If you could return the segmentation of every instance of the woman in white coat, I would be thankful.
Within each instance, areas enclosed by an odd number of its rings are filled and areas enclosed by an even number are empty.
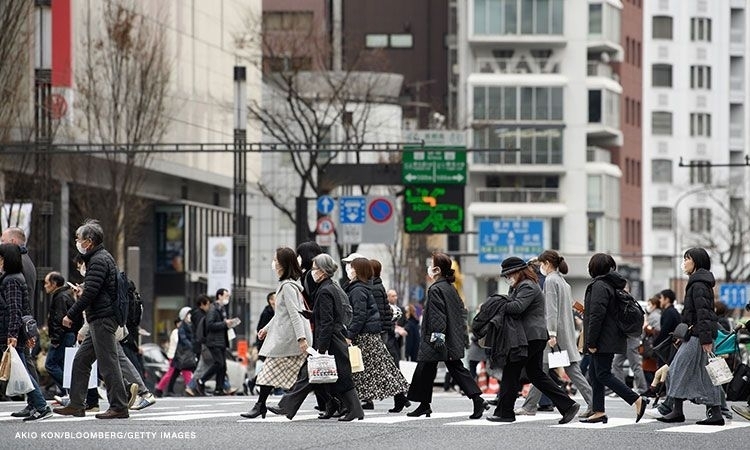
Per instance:
[[[302,286],[297,281],[302,273],[294,250],[285,247],[277,249],[272,262],[272,269],[279,278],[279,286],[276,293],[276,306],[274,316],[269,323],[258,332],[258,339],[265,339],[259,354],[266,357],[263,367],[257,377],[256,384],[260,390],[258,401],[250,412],[241,414],[245,418],[265,417],[267,412],[266,401],[275,386],[288,390],[295,383],[299,371],[307,357],[306,350],[312,343],[312,334],[309,321],[302,316],[301,312],[305,310],[301,297]]]
[[[593,413],[592,406],[592,388],[580,370],[579,362],[582,358],[577,348],[573,312],[573,303],[571,287],[561,275],[568,273],[568,266],[563,257],[553,250],[546,250],[538,258],[540,265],[540,270],[545,277],[544,284],[545,305],[547,325],[549,336],[549,346],[545,352],[544,359],[545,364],[548,368],[548,355],[551,350],[567,352],[571,364],[563,369],[581,394],[588,405],[588,410],[578,417],[587,417]],[[522,407],[515,411],[515,415],[535,415],[541,394],[537,388],[532,387]]]

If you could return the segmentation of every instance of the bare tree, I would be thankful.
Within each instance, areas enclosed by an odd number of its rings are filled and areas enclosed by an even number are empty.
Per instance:
[[[30,93],[32,72],[30,65],[30,43],[33,30],[31,19],[31,15],[33,8],[33,2],[21,1],[2,1],[0,5],[0,67],[0,126],[0,142],[7,142],[11,139],[18,140],[19,136],[12,135],[19,132],[22,118],[26,117],[31,99]]]
[[[125,260],[125,239],[141,223],[147,203],[137,195],[152,157],[147,153],[130,152],[128,146],[160,142],[169,125],[167,97],[171,74],[171,64],[167,57],[165,32],[156,22],[152,22],[137,9],[134,2],[111,1],[104,4],[101,18],[91,11],[87,12],[83,63],[75,79],[79,91],[77,104],[82,118],[82,127],[90,143],[102,142],[122,145],[123,152],[107,152],[92,158],[78,158],[73,161],[74,177],[86,187],[81,190],[81,195],[72,202],[81,217],[96,217],[102,221],[109,234],[116,259],[122,264]]]

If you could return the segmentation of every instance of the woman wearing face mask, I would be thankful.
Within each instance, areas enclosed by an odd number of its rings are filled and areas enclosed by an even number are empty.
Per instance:
[[[245,418],[265,417],[267,410],[266,401],[274,386],[289,389],[296,381],[300,369],[306,361],[308,345],[312,345],[312,334],[309,321],[304,319],[300,312],[305,309],[301,299],[302,288],[297,281],[302,273],[294,250],[285,247],[276,250],[271,267],[280,282],[276,294],[276,307],[274,316],[267,325],[258,331],[258,339],[265,339],[259,354],[266,357],[263,367],[257,377],[256,384],[260,390],[258,401],[250,412],[241,414]]]
[[[421,334],[418,355],[418,361],[407,398],[411,400],[421,402],[419,406],[407,416],[418,417],[422,415],[430,416],[433,385],[439,361],[444,361],[447,369],[464,394],[473,401],[473,412],[469,419],[479,419],[487,407],[486,403],[481,397],[481,391],[462,361],[468,340],[467,323],[467,311],[454,285],[455,279],[450,257],[443,253],[435,252],[432,257],[432,264],[428,270],[428,274],[434,282],[428,289],[422,317]]]
[[[577,347],[572,305],[573,303],[571,287],[562,276],[568,273],[568,264],[560,254],[553,250],[547,250],[538,257],[540,265],[540,270],[545,279],[543,291],[545,300],[545,306],[547,329],[549,336],[548,344],[544,352],[544,361],[551,350],[567,352],[571,364],[563,369],[567,375],[581,393],[588,406],[588,410],[580,415],[585,418],[593,414],[592,393],[591,387],[580,369],[579,362],[582,358]],[[516,410],[515,415],[534,415],[537,409],[537,405],[541,397],[541,391],[534,385],[527,396],[522,408]],[[547,363],[544,368],[547,373]]]
[[[682,342],[669,367],[669,372],[667,396],[675,399],[671,413],[657,420],[669,423],[684,423],[683,403],[686,398],[706,405],[706,418],[696,423],[702,425],[725,425],[721,410],[721,388],[713,385],[705,368],[708,362],[708,353],[713,350],[713,342],[718,332],[718,318],[714,311],[714,291],[715,279],[710,271],[711,265],[709,254],[702,248],[691,248],[685,252],[682,268],[689,278],[687,283],[681,321],[689,326],[688,340]]]
[[[347,330],[347,338],[349,342],[359,347],[362,353],[364,370],[353,374],[358,397],[365,402],[376,399],[381,400],[387,397],[397,396],[405,405],[406,399],[404,395],[409,386],[399,369],[395,365],[380,336],[381,327],[379,311],[371,291],[370,279],[374,276],[369,259],[363,258],[355,258],[347,267],[347,274],[350,282],[345,289],[352,306],[353,316],[351,323]]]
[[[493,416],[487,418],[491,422],[515,422],[514,404],[520,387],[520,376],[524,367],[531,383],[549,398],[564,417],[558,423],[563,424],[571,421],[579,411],[580,406],[575,402],[556,384],[552,380],[543,369],[543,355],[548,343],[548,337],[545,307],[545,297],[539,286],[536,272],[524,261],[517,257],[508,257],[501,264],[502,271],[500,275],[506,278],[511,287],[505,313],[520,317],[523,329],[528,342],[528,357],[521,359],[508,361],[503,369],[503,375],[501,380],[499,401]]]

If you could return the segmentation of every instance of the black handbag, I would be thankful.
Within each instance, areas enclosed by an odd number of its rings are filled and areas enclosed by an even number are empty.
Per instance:
[[[750,395],[750,368],[745,364],[739,364],[735,370],[731,381],[725,385],[726,393],[726,399],[729,401],[746,401]]]
[[[178,348],[176,351],[174,359],[174,363],[175,369],[180,370],[195,370],[197,366],[197,359],[191,348],[186,347]]]

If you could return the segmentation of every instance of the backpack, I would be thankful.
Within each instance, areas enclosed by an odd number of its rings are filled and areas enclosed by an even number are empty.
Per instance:
[[[128,279],[128,300],[129,306],[126,324],[129,330],[132,329],[137,330],[142,320],[143,308],[141,297],[133,281]]]
[[[616,320],[618,327],[622,333],[629,337],[640,337],[643,330],[645,312],[630,293],[622,289],[615,288],[615,296],[616,306],[618,313]]]
[[[25,343],[34,338],[39,339],[39,334],[37,322],[32,315],[25,315],[21,317],[21,326],[19,329],[19,341]]]
[[[201,344],[205,343],[206,337],[207,335],[205,322],[206,320],[207,314],[200,319],[196,331],[195,339],[197,343]]]
[[[128,317],[130,300],[128,292],[129,294],[130,283],[125,272],[119,271],[116,276],[116,297],[113,305],[115,322],[120,326],[125,326],[127,322]]]

